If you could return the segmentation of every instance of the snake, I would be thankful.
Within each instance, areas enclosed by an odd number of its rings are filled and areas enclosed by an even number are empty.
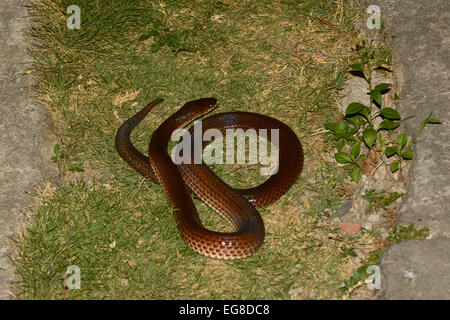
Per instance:
[[[203,98],[187,102],[177,111],[170,116],[154,131],[150,140],[147,157],[132,144],[130,136],[133,130],[156,105],[164,99],[155,99],[121,125],[116,134],[115,144],[118,155],[136,171],[153,182],[161,185],[165,195],[173,210],[178,229],[182,238],[194,251],[211,258],[229,260],[245,258],[254,254],[263,244],[265,236],[265,228],[263,220],[256,208],[269,204],[280,198],[296,181],[303,168],[304,155],[302,146],[297,136],[290,127],[280,121],[265,115],[248,112],[232,112],[218,113],[202,119],[202,134],[209,129],[215,128],[225,133],[227,129],[278,129],[279,133],[278,171],[258,186],[245,189],[236,189],[229,186],[204,163],[187,163],[175,164],[168,153],[168,146],[174,131],[185,127],[190,123],[209,113],[219,105],[216,98]],[[234,232],[220,232],[207,229],[203,225],[192,197],[199,198],[233,226]],[[193,125],[188,131],[193,134]]]

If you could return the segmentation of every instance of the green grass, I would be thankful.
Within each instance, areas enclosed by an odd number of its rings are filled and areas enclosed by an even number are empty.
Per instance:
[[[336,100],[347,75],[347,66],[354,54],[351,50],[352,42],[316,18],[322,17],[344,32],[354,35],[353,24],[360,13],[343,1],[316,0],[294,1],[105,1],[78,1],[82,19],[80,30],[67,30],[65,22],[65,8],[73,2],[60,0],[40,0],[30,7],[31,25],[30,36],[36,45],[30,50],[34,59],[32,72],[37,80],[35,98],[51,110],[61,141],[55,157],[63,176],[63,185],[41,188],[34,216],[29,220],[24,234],[17,238],[18,255],[14,261],[19,279],[14,288],[19,298],[50,299],[125,299],[202,299],[257,299],[340,298],[339,287],[351,271],[350,258],[342,244],[328,238],[337,231],[328,221],[329,215],[340,205],[344,175],[334,167],[328,154],[331,147],[324,142],[323,123],[337,116]],[[220,106],[213,112],[249,111],[272,116],[288,124],[301,139],[305,152],[305,166],[301,177],[287,193],[274,204],[260,209],[268,229],[265,243],[255,256],[239,261],[218,261],[195,254],[180,238],[171,209],[160,187],[144,179],[119,158],[114,147],[114,136],[120,124],[151,100],[160,97],[165,99],[133,133],[132,139],[145,154],[153,130],[186,101],[209,96],[217,98]],[[215,170],[229,183],[235,186],[244,186],[241,181],[260,181],[251,176],[257,171],[241,166],[215,166]],[[78,265],[81,271],[81,290],[66,290],[62,283],[68,265]],[[229,230],[228,226],[200,202],[195,201],[205,225],[215,230]],[[366,237],[347,237],[356,244]]]

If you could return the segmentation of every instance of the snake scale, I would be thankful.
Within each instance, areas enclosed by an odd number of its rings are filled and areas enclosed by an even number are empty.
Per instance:
[[[215,98],[204,98],[188,102],[161,124],[154,132],[150,142],[148,157],[136,149],[131,142],[130,135],[132,131],[138,124],[162,99],[154,100],[132,117],[125,121],[118,130],[115,141],[117,151],[121,158],[142,175],[161,185],[167,198],[173,207],[178,227],[182,237],[193,250],[208,257],[219,259],[237,259],[247,257],[255,253],[263,243],[265,232],[263,220],[255,207],[266,205],[281,197],[296,180],[303,167],[303,151],[302,146],[296,135],[288,126],[273,118],[259,114],[244,112],[234,112],[215,114],[202,120],[203,132],[214,127],[224,133],[226,129],[279,129],[279,153],[278,172],[257,187],[246,189],[232,189],[204,164],[174,164],[167,152],[168,145],[174,130],[185,127],[189,123],[213,110],[219,104]],[[203,227],[191,196],[192,192],[234,226],[236,231],[229,233],[211,231]],[[192,126],[189,131],[193,133]]]

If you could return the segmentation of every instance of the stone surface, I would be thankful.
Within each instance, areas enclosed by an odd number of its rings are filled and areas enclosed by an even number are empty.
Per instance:
[[[348,199],[344,200],[340,208],[337,213],[338,218],[339,217],[342,217],[348,214],[350,210],[352,207],[352,201],[351,199]]]
[[[446,238],[429,240],[412,240],[394,245],[383,254],[382,259],[383,263],[380,267],[381,271],[381,290],[379,296],[380,299],[448,299],[450,296],[450,239]]]
[[[337,225],[338,228],[342,231],[349,233],[358,233],[361,229],[361,223],[343,222],[338,222]]]
[[[369,107],[369,97],[368,90],[369,86],[367,82],[364,78],[358,76],[354,76],[349,79],[344,86],[342,92],[343,98],[339,101],[338,106],[339,109],[342,114],[345,114],[345,111],[350,103],[357,102],[361,103]],[[376,71],[372,75],[372,85],[373,87],[381,83],[392,83],[391,79],[387,76],[380,72]]]
[[[402,124],[410,136],[416,137],[419,130],[420,122],[433,112],[433,117],[442,120],[444,124],[427,126],[418,138],[414,147],[415,159],[410,169],[406,195],[403,200],[397,222],[400,225],[414,224],[417,228],[426,227],[430,228],[432,240],[420,241],[409,241],[394,245],[387,250],[381,259],[382,279],[383,285],[379,297],[386,299],[450,299],[449,265],[450,261],[450,169],[450,110],[449,106],[450,90],[449,70],[450,60],[450,36],[448,30],[450,23],[450,2],[446,0],[423,1],[417,0],[373,0],[361,2],[366,6],[375,4],[381,7],[381,16],[386,28],[399,68],[396,73],[401,90],[398,110],[403,116],[416,115]]]
[[[405,1],[395,0],[385,0],[381,1],[371,1],[371,4],[379,4],[389,33],[394,53],[400,64],[402,85],[401,98],[398,110],[405,116],[415,114],[414,118],[403,123],[410,136],[416,136],[419,129],[420,122],[433,112],[433,117],[445,122],[441,125],[428,125],[418,138],[415,147],[415,160],[411,169],[407,195],[400,212],[399,223],[406,224],[413,223],[417,226],[429,226],[432,230],[433,236],[450,236],[450,189],[449,185],[450,177],[450,155],[448,151],[450,147],[450,110],[449,106],[450,98],[450,79],[449,75],[450,57],[450,38],[448,30],[450,23],[450,2],[445,0],[436,0],[428,2],[412,0]]]
[[[31,83],[26,71],[30,59],[27,55],[25,35],[26,27],[25,10],[24,5],[30,1],[18,0],[2,1],[0,16],[0,119],[0,299],[12,299],[9,288],[9,282],[14,278],[10,258],[14,253],[14,249],[9,239],[22,229],[25,217],[31,212],[32,198],[35,186],[48,178],[56,180],[58,175],[57,168],[52,164],[51,159],[56,138],[53,133],[50,119],[45,108],[29,101],[30,87]]]

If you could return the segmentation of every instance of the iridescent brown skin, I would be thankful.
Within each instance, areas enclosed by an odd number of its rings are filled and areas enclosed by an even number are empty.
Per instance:
[[[153,101],[121,126],[116,134],[116,148],[120,156],[137,171],[153,181],[162,185],[166,196],[173,206],[181,236],[193,250],[209,257],[220,259],[240,259],[254,254],[264,241],[264,222],[255,207],[271,203],[283,195],[296,180],[303,167],[303,149],[295,133],[287,126],[279,121],[269,117],[252,113],[238,112],[217,114],[202,120],[203,131],[215,127],[223,132],[228,128],[256,129],[279,130],[279,170],[261,185],[248,189],[232,189],[219,178],[204,164],[174,164],[166,151],[173,131],[184,126],[214,109],[217,105],[217,100],[212,97],[188,102],[156,129],[151,139],[148,158],[131,145],[130,134],[135,127],[161,99]],[[229,233],[214,232],[203,227],[191,197],[189,188],[200,198],[235,227],[235,232]]]

